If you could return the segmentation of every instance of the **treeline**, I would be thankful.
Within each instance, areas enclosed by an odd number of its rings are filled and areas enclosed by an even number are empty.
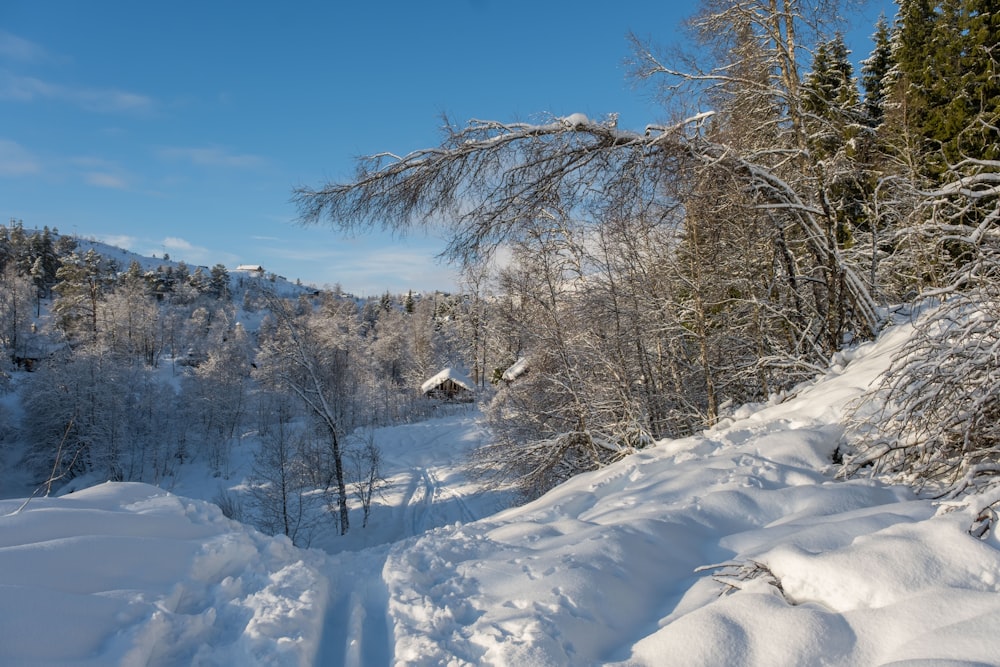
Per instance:
[[[356,431],[421,417],[432,407],[419,395],[420,384],[443,367],[461,362],[465,300],[444,294],[392,296],[362,300],[343,294],[303,288],[255,274],[231,275],[222,264],[210,269],[166,261],[147,271],[135,260],[125,266],[93,249],[81,251],[76,241],[53,230],[27,230],[17,220],[0,230],[0,386],[20,392],[24,416],[3,415],[0,446],[28,445],[23,465],[53,489],[75,478],[160,483],[176,475],[182,462],[199,459],[227,478],[234,449],[248,442],[257,452],[248,498],[228,498],[231,510],[246,504],[245,520],[305,540],[303,522],[316,520],[331,505],[340,530],[348,529],[347,504],[357,477],[372,476],[373,448],[352,439]],[[353,450],[368,451],[365,461],[355,460]]]
[[[578,113],[537,124],[478,121],[446,127],[442,145],[398,158],[388,151],[359,161],[357,180],[295,191],[302,221],[352,229],[387,226],[398,229],[450,220],[450,255],[466,267],[482,323],[474,336],[480,369],[502,368],[524,357],[489,407],[498,441],[481,453],[482,469],[512,475],[533,495],[570,476],[616,459],[660,437],[683,435],[717,422],[729,405],[765,400],[826,369],[837,349],[873,337],[900,305],[927,298],[968,301],[967,307],[996,323],[997,227],[1000,217],[1000,78],[1000,19],[994,7],[980,0],[900,0],[896,16],[873,25],[874,47],[857,73],[837,23],[845,8],[837,1],[703,0],[685,27],[691,42],[665,50],[634,37],[630,74],[662,95],[666,119],[636,131],[619,128],[616,115],[594,120]],[[944,361],[930,386],[900,364],[879,400],[889,414],[909,399],[914,407],[893,419],[865,418],[842,448],[850,470],[878,469],[954,491],[997,469],[990,416],[997,413],[996,361],[984,351],[977,359],[980,375],[952,372]],[[912,397],[980,377],[975,404],[981,413],[971,430],[937,430]],[[952,393],[935,393],[953,414],[969,414]],[[954,330],[939,320],[926,335],[953,336]],[[988,336],[967,349],[994,349]],[[947,343],[925,347],[946,353]]]
[[[1000,469],[998,334],[1000,330],[1000,95],[998,14],[981,0],[900,0],[896,16],[873,25],[874,47],[857,73],[836,23],[844,8],[828,0],[749,1],[703,0],[687,25],[691,54],[633,39],[631,75],[662,94],[664,118],[639,130],[620,128],[614,115],[596,120],[577,113],[538,124],[478,121],[446,127],[442,145],[398,158],[388,151],[360,161],[357,181],[295,192],[302,219],[348,229],[387,225],[396,229],[450,221],[449,254],[465,268],[461,297],[425,299],[384,298],[361,304],[333,293],[279,300],[266,290],[224,294],[227,281],[188,271],[168,279],[63,252],[55,264],[21,242],[5,263],[1,339],[11,361],[32,359],[29,349],[45,333],[49,360],[32,376],[27,422],[40,468],[99,471],[113,478],[156,478],[196,451],[224,469],[228,449],[248,427],[268,440],[267,485],[280,496],[257,502],[286,507],[308,487],[330,489],[330,504],[345,531],[351,476],[345,452],[356,426],[401,420],[414,413],[413,388],[443,366],[463,362],[485,393],[495,442],[478,452],[480,472],[516,480],[528,496],[627,455],[660,438],[681,436],[718,422],[731,406],[768,399],[827,369],[838,349],[868,339],[913,305],[945,303],[921,320],[918,340],[862,405],[838,451],[846,472],[875,471],[952,495],[989,482]],[[161,358],[192,360],[176,384],[153,382]],[[261,307],[269,316],[254,336],[237,326],[233,297],[245,313]],[[29,316],[49,297],[54,317],[46,332],[32,331]],[[287,513],[274,524],[289,533],[295,523]]]

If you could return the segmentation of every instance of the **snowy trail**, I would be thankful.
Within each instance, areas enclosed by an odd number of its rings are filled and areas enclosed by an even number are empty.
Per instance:
[[[928,658],[957,660],[916,664],[995,664],[994,642],[983,641],[981,631],[1000,623],[1000,553],[966,533],[975,506],[940,509],[902,489],[867,480],[833,481],[830,457],[842,440],[841,410],[865,388],[884,363],[886,351],[867,347],[847,373],[840,367],[786,401],[742,408],[711,431],[659,445],[602,470],[580,475],[533,503],[492,514],[464,495],[462,481],[434,463],[430,448],[449,449],[413,428],[396,459],[409,465],[400,507],[415,535],[380,550],[358,553],[373,580],[344,584],[334,605],[350,628],[338,634],[344,658],[321,664],[469,665],[618,665],[622,667],[807,664],[878,665]],[[952,617],[956,608],[970,622],[960,630]],[[453,424],[438,423],[450,439],[459,435]]]
[[[328,570],[334,603],[329,609],[317,658],[317,665],[342,665],[346,667],[378,667],[390,665],[392,661],[390,633],[387,620],[388,594],[382,575],[389,547],[379,547],[365,550],[362,555],[350,553],[333,560]]]
[[[356,506],[348,536],[325,535],[324,551],[300,549],[225,518],[217,506],[140,484],[103,484],[61,497],[35,499],[21,511],[22,500],[0,501],[0,664],[345,666],[598,665],[625,667],[761,667],[775,665],[995,665],[1000,646],[1000,543],[996,531],[973,535],[987,505],[1000,506],[1000,489],[954,502],[936,503],[870,479],[834,480],[831,455],[843,442],[842,411],[867,388],[908,334],[902,326],[856,351],[845,352],[826,376],[766,405],[743,406],[708,432],[654,446],[606,468],[578,476],[533,502],[501,511],[502,494],[481,491],[463,472],[464,455],[485,437],[472,411],[376,431],[389,484],[364,529]]]
[[[380,429],[375,434],[383,459],[382,473],[389,483],[373,506],[368,528],[354,524],[348,536],[334,537],[320,546],[331,553],[327,570],[330,583],[330,597],[316,664],[350,667],[391,665],[396,660],[393,632],[390,619],[390,588],[396,563],[421,536],[436,530],[478,520],[509,504],[509,496],[499,492],[483,493],[477,484],[466,477],[464,468],[469,452],[482,443],[485,433],[478,424],[478,412],[464,409],[455,414],[422,422]]]

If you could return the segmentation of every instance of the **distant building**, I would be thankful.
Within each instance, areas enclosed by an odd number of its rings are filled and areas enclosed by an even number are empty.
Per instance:
[[[431,398],[457,402],[472,402],[474,398],[473,384],[465,375],[451,368],[446,368],[426,381],[421,386],[421,393]]]
[[[259,264],[253,265],[248,264],[244,264],[236,267],[235,271],[239,272],[243,272],[255,274],[259,276],[263,276],[265,271],[263,267]]]

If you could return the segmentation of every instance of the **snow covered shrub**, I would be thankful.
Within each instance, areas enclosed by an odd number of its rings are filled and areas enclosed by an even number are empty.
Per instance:
[[[863,396],[855,409],[849,433],[856,442],[857,450],[845,458],[845,470],[850,475],[870,466],[872,474],[881,474],[943,497],[952,497],[993,483],[1000,472],[1000,285],[996,279],[987,279],[975,288],[956,294],[942,304],[922,315],[908,344],[896,356],[878,386]]]

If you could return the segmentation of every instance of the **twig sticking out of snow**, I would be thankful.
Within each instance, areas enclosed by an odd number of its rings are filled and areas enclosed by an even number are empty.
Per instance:
[[[750,581],[761,579],[776,589],[785,601],[791,605],[797,605],[796,601],[792,600],[786,593],[779,578],[773,573],[768,565],[754,560],[750,559],[744,562],[730,562],[704,566],[697,568],[696,572],[714,571],[712,578],[724,586],[720,593],[720,597],[738,590],[743,590],[744,585]]]

